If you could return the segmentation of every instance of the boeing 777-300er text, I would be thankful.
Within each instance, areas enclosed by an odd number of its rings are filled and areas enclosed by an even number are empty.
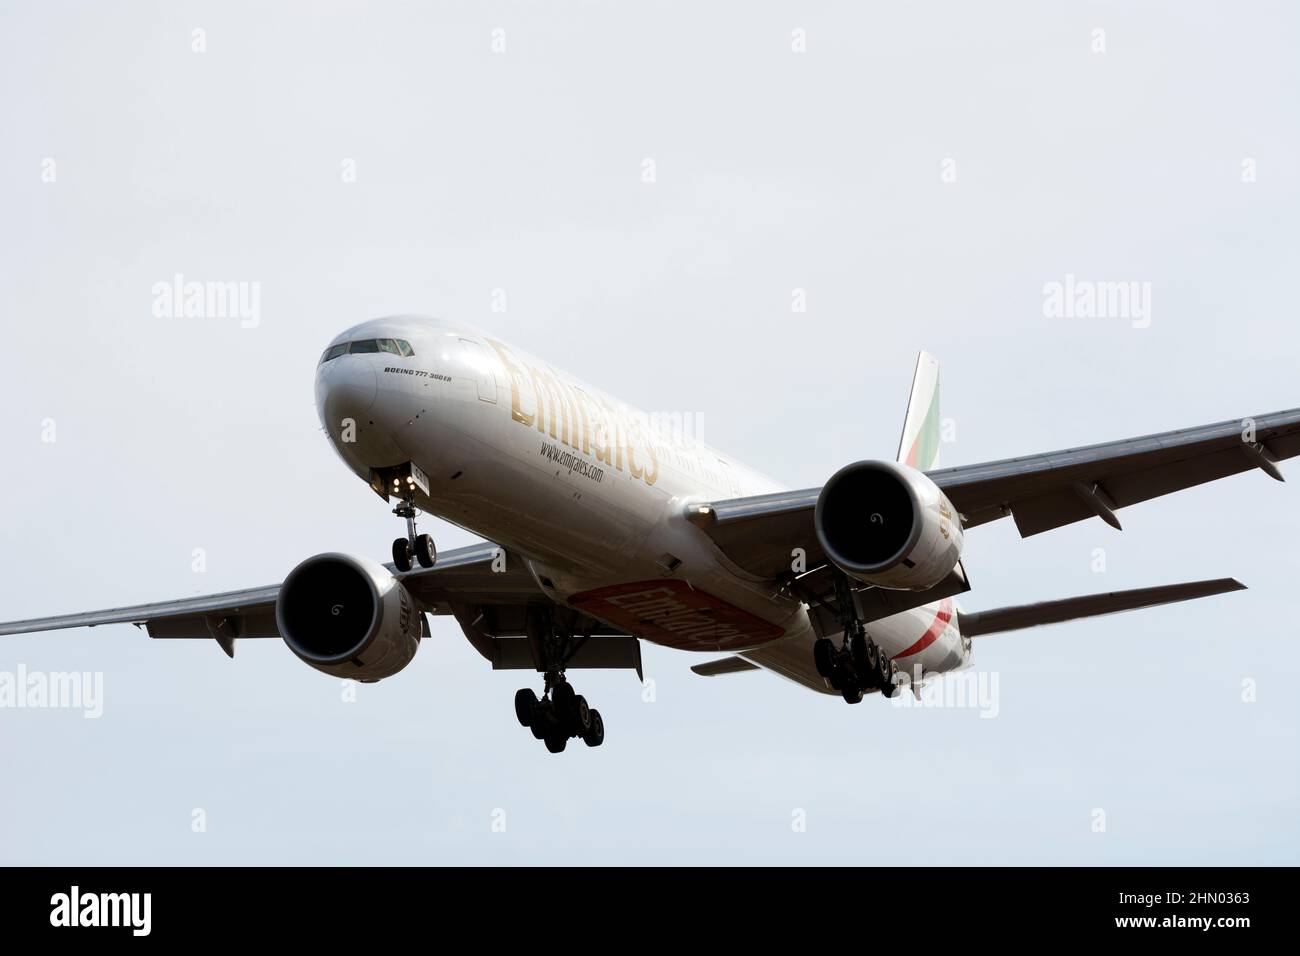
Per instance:
[[[888,697],[970,663],[972,637],[1213,595],[1244,587],[1229,577],[971,612],[954,601],[970,588],[962,552],[969,529],[1009,515],[1023,537],[1095,517],[1118,529],[1120,508],[1251,469],[1282,480],[1276,462],[1300,454],[1300,409],[1015,459],[939,469],[939,375],[934,358],[919,355],[897,457],[848,463],[818,488],[790,491],[712,448],[665,434],[649,417],[547,364],[480,332],[423,317],[374,319],[343,332],[324,350],[314,386],[320,419],[337,453],[407,524],[387,566],[362,556],[331,552],[306,558],[278,585],[111,610],[1,624],[0,635],[127,622],[143,625],[154,638],[211,638],[232,658],[236,639],[280,637],[300,660],[327,674],[371,683],[399,672],[430,633],[426,614],[450,616],[492,668],[540,672],[545,689],[516,692],[516,718],[555,753],[575,737],[594,747],[604,742],[604,721],[568,683],[566,672],[586,668],[641,668],[640,641],[726,656],[693,666],[701,676],[765,669],[855,705],[873,691]],[[416,512],[429,512],[487,539],[438,556],[429,535],[416,533]]]

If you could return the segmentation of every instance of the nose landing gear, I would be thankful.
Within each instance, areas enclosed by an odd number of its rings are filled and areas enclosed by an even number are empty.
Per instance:
[[[407,522],[407,537],[394,540],[392,548],[393,563],[400,572],[409,572],[416,560],[422,568],[431,568],[436,560],[436,549],[430,535],[417,533],[415,521],[418,512],[415,506],[415,495],[418,490],[429,495],[429,484],[427,476],[414,462],[407,462],[401,465],[371,471],[371,486],[386,502],[392,497],[399,498],[399,504],[393,509],[393,513]]]
[[[404,572],[411,570],[414,558],[423,568],[432,568],[436,561],[436,548],[430,535],[417,533],[415,522],[417,512],[412,497],[408,495],[393,511],[395,515],[406,520],[407,526],[407,537],[394,539],[392,549],[393,563],[399,571]]]

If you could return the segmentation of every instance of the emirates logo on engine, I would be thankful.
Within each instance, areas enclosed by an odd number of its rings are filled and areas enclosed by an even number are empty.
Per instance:
[[[404,633],[410,633],[412,629],[412,616],[413,608],[411,600],[407,591],[399,585],[399,628]]]

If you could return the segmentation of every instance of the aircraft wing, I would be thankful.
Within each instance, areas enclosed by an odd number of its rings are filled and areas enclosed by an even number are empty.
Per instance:
[[[520,559],[508,554],[504,571],[493,565],[501,549],[487,542],[439,554],[435,567],[400,573],[388,565],[426,613],[455,616],[473,646],[498,669],[526,669],[534,666],[525,638],[524,611],[528,603],[549,600]],[[0,636],[64,629],[126,623],[143,627],[152,638],[212,638],[233,658],[235,639],[280,637],[274,613],[279,584],[222,593],[76,614],[0,623]],[[593,619],[578,616],[575,631],[602,638],[583,647],[569,663],[568,667],[641,667],[638,640]]]
[[[1300,455],[1300,408],[1095,445],[973,465],[936,469],[927,473],[960,512],[965,529],[1010,515],[1023,538],[1095,516],[1119,528],[1115,511],[1142,501],[1257,468],[1277,480],[1283,480],[1275,462]],[[808,569],[827,562],[814,531],[813,514],[820,488],[693,505],[688,515],[735,565],[765,580],[788,577],[792,548],[804,548]]]
[[[151,636],[212,637],[204,625],[205,619],[237,618],[244,622],[250,632],[241,636],[278,636],[274,629],[274,603],[279,587],[275,585],[169,601],[73,614],[0,623],[0,636],[123,623],[131,623],[148,628]],[[270,618],[271,634],[259,633],[266,628],[264,618]],[[174,630],[180,633],[159,633]]]

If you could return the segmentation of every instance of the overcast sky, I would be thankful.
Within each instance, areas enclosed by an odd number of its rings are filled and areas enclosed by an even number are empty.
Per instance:
[[[336,458],[316,423],[314,363],[337,331],[377,314],[426,312],[479,326],[645,409],[698,415],[704,439],[794,487],[816,486],[848,460],[894,455],[917,348],[941,358],[946,466],[1124,437],[1300,406],[1296,285],[1300,248],[1300,15],[1285,3],[840,3],[26,3],[0,2],[0,313],[3,317],[0,620],[61,613],[274,583],[306,555],[334,549],[384,558],[400,523]],[[1022,542],[1009,521],[973,529],[966,539],[967,609],[1232,574],[1251,590],[1177,607],[976,640],[976,666],[998,680],[997,717],[973,708],[901,709],[872,696],[854,709],[761,672],[701,679],[694,656],[646,645],[647,692],[629,672],[574,673],[574,683],[606,717],[606,745],[552,756],[514,721],[511,698],[532,676],[492,672],[445,618],[407,670],[343,702],[340,683],[303,665],[278,641],[243,641],[232,663],[212,641],[152,641],[128,625],[0,639],[0,670],[102,672],[103,711],[0,709],[0,863],[1295,863],[1299,846],[1300,635],[1294,612],[1300,467],[1286,486],[1250,473],[1125,511],[1122,534],[1092,520]],[[156,315],[155,284],[188,279],[258,284],[257,320]],[[1067,277],[1149,290],[1146,314],[1071,319],[1049,313],[1044,288]],[[472,541],[467,532],[431,523],[442,550]]]

